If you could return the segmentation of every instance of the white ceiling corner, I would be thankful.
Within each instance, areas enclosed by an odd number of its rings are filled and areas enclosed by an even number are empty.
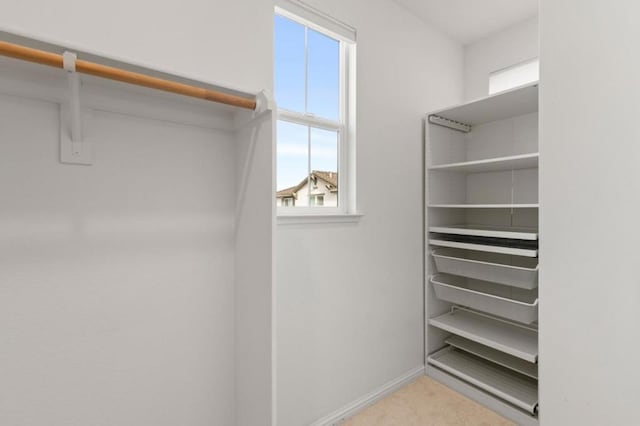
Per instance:
[[[538,0],[404,0],[393,0],[396,2],[450,36],[463,45],[470,44],[491,34],[537,15],[538,11]]]

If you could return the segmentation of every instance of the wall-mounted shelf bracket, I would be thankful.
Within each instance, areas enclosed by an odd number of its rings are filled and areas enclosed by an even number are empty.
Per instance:
[[[249,114],[241,114],[236,117],[235,127],[237,129],[249,126],[254,126],[261,122],[267,115],[267,113],[276,111],[276,105],[275,98],[272,92],[265,89],[258,93],[255,97],[256,108]]]
[[[469,133],[472,129],[471,125],[460,122],[453,120],[448,119],[434,114],[430,114],[428,118],[429,123],[465,133]]]
[[[93,161],[93,152],[91,144],[86,141],[82,133],[82,116],[80,98],[80,91],[81,83],[79,75],[76,71],[76,65],[77,55],[70,52],[64,52],[63,57],[63,67],[67,73],[69,92],[68,102],[62,105],[61,112],[60,135],[60,163],[71,164],[91,165]]]

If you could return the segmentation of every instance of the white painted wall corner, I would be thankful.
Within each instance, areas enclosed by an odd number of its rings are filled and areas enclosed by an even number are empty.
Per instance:
[[[342,422],[355,415],[369,406],[380,400],[421,376],[425,375],[425,366],[420,366],[411,370],[397,378],[390,381],[373,391],[311,424],[311,426],[336,426],[341,424]]]

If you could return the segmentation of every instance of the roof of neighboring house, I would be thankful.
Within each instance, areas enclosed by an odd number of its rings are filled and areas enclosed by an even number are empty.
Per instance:
[[[292,187],[291,187],[281,190],[277,192],[277,198],[280,198],[293,197],[299,188],[297,185]]]
[[[338,177],[336,172],[318,171],[312,171],[312,174],[328,183],[334,187],[337,187],[338,183]]]
[[[320,179],[328,184],[327,186],[330,192],[337,192],[338,176],[336,172],[327,171],[323,171],[313,170],[311,173],[311,179]],[[297,192],[308,183],[308,178],[305,177],[298,185],[280,190],[276,194],[276,198],[284,198],[295,197]]]

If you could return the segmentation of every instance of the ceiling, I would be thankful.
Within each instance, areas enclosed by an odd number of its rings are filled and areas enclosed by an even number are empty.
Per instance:
[[[394,0],[461,43],[468,44],[485,37],[490,34],[537,15],[538,7],[538,0],[406,0]]]

